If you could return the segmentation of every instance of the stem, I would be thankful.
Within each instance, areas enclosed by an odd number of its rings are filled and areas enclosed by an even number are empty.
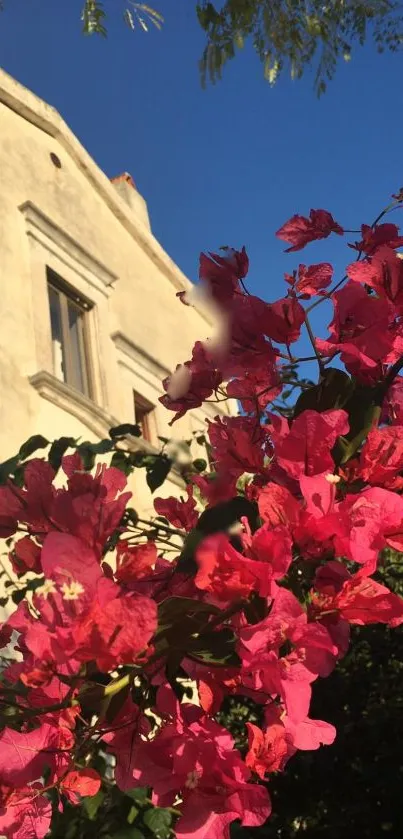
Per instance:
[[[305,324],[309,337],[311,343],[314,350],[315,355],[319,368],[320,377],[322,375],[325,369],[325,365],[321,356],[316,346],[314,334],[308,318],[307,312],[305,312]]]
[[[174,535],[178,535],[183,537],[187,534],[182,530],[173,528],[162,523],[146,520],[141,519],[143,518],[138,518],[138,522],[145,524],[152,529],[159,528],[164,530]]]

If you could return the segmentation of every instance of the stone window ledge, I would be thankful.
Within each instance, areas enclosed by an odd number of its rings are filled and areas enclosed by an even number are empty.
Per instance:
[[[97,436],[102,439],[109,436],[109,429],[117,425],[119,421],[86,396],[74,388],[59,380],[47,371],[42,370],[29,378],[30,383],[37,391],[39,395],[69,414],[75,417],[85,425]]]
[[[58,379],[47,371],[40,371],[29,378],[30,383],[41,396],[67,413],[77,418],[100,439],[109,438],[109,430],[120,424],[118,420],[93,402],[93,401],[75,389]],[[129,451],[145,451],[151,454],[158,454],[158,449],[147,441],[129,435],[126,439],[126,446]],[[185,483],[178,470],[174,466],[169,475],[169,480],[184,489]]]

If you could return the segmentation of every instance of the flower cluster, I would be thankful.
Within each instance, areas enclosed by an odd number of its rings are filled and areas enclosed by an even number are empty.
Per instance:
[[[396,251],[403,243],[396,225],[382,222],[384,212],[373,225],[363,225],[353,248],[358,260],[348,265],[345,278],[334,284],[331,264],[300,265],[285,277],[284,297],[269,304],[247,291],[248,258],[244,249],[200,257],[200,283],[220,316],[221,341],[196,342],[191,359],[182,364],[164,384],[163,404],[178,418],[207,400],[237,399],[242,410],[207,423],[211,472],[189,474],[186,498],[155,499],[156,520],[143,528],[129,506],[125,474],[117,466],[88,468],[78,451],[59,458],[65,485],[48,459],[29,458],[0,485],[0,536],[7,541],[13,576],[10,580],[15,608],[0,628],[3,656],[0,683],[0,834],[15,839],[42,839],[49,831],[53,810],[97,794],[105,780],[93,766],[94,755],[100,744],[113,763],[114,781],[123,791],[149,786],[152,803],[176,814],[175,834],[178,839],[228,839],[231,822],[261,826],[271,813],[267,782],[299,750],[313,750],[332,743],[337,734],[330,722],[309,717],[314,681],[328,676],[349,648],[350,625],[380,622],[392,627],[403,623],[403,600],[380,583],[378,572],[386,549],[403,552],[403,377],[403,262]],[[293,252],[343,229],[326,210],[311,210],[309,218],[295,215],[277,232]],[[248,697],[260,708],[259,724],[246,723],[244,748],[237,749],[230,733],[218,722],[221,705],[228,695]],[[294,350],[305,329],[319,375],[317,384],[296,377],[301,360]],[[334,307],[327,337],[314,338],[309,312],[324,300]]]

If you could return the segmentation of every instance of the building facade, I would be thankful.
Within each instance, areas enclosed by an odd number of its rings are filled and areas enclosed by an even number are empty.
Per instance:
[[[194,340],[210,335],[213,327],[205,312],[180,305],[175,293],[190,290],[191,284],[152,235],[146,203],[127,174],[109,181],[55,110],[5,73],[0,71],[0,326],[0,462],[13,455],[25,439],[38,432],[51,440],[65,435],[94,442],[108,435],[109,427],[125,422],[140,424],[145,448],[159,448],[158,436],[187,439],[195,432],[204,430],[206,417],[218,414],[214,404],[191,412],[171,429],[167,426],[171,416],[157,400],[162,392],[161,381],[184,359],[189,358]],[[142,470],[137,470],[131,484],[135,504],[144,512],[152,512],[152,501]],[[183,489],[179,476],[172,472],[158,495],[179,494]],[[234,408],[224,403],[219,412],[233,412]]]

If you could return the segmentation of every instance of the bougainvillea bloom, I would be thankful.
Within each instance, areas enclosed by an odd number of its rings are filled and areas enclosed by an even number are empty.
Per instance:
[[[281,239],[291,244],[291,246],[285,250],[289,252],[300,250],[307,244],[315,240],[326,238],[333,232],[339,235],[343,235],[343,230],[328,211],[311,209],[309,218],[298,215],[295,215],[288,221],[277,231],[276,236]]]
[[[47,457],[26,456],[45,440],[34,436],[0,469],[0,537],[6,539],[11,572],[5,584],[7,615],[0,629],[3,663],[0,686],[0,833],[8,839],[43,839],[50,831],[52,809],[81,805],[82,799],[95,796],[94,809],[113,782],[127,794],[137,787],[150,787],[151,803],[165,809],[176,839],[229,839],[231,823],[238,820],[247,827],[262,825],[271,812],[267,788],[258,782],[285,770],[296,752],[330,746],[337,734],[331,722],[311,717],[317,679],[327,678],[349,649],[351,626],[382,623],[392,628],[403,624],[403,600],[376,577],[391,550],[397,563],[403,551],[403,262],[396,250],[403,242],[396,225],[387,223],[362,226],[357,260],[329,293],[333,272],[330,262],[298,266],[278,300],[267,302],[248,292],[243,282],[249,264],[245,249],[200,256],[201,295],[218,317],[217,334],[197,340],[190,357],[165,380],[162,402],[178,419],[191,411],[190,426],[199,427],[199,409],[207,399],[208,428],[210,469],[199,475],[200,463],[175,464],[166,453],[131,451],[124,438],[128,426],[113,429],[98,449],[123,467],[87,466],[97,447],[67,437],[51,445]],[[277,232],[294,250],[343,230],[326,210],[312,210],[309,217],[294,216]],[[124,473],[144,466],[149,488],[159,481],[159,466],[181,485],[155,499],[150,522],[135,514]],[[216,721],[228,697],[249,698],[260,707],[259,725],[246,721],[247,751],[237,752],[231,733]],[[327,297],[334,309],[328,333],[320,340],[313,335],[309,312]],[[312,345],[311,355],[299,359],[297,341],[303,334]],[[299,376],[298,367],[304,360],[313,361],[308,378]],[[189,306],[198,296],[181,290],[177,296]],[[227,399],[242,406],[238,413],[219,405]]]

